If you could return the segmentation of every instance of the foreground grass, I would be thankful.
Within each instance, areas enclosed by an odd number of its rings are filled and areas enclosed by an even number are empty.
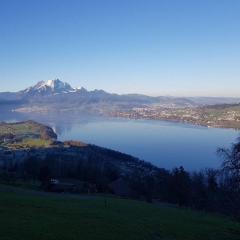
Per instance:
[[[236,223],[224,218],[188,210],[165,207],[158,206],[136,201],[97,197],[74,197],[59,195],[40,195],[35,193],[13,192],[6,192],[3,189],[0,193],[0,240],[41,240],[97,240],[101,239],[106,240],[138,240],[147,239],[156,240],[160,239],[167,240],[206,240],[210,239],[223,240],[240,239],[240,224]]]

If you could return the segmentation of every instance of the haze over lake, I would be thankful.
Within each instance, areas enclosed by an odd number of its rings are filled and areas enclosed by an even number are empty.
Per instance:
[[[181,165],[190,170],[197,170],[210,167],[215,168],[219,167],[221,162],[216,153],[217,147],[229,147],[231,143],[235,141],[238,136],[238,132],[231,129],[209,128],[185,124],[161,121],[139,120],[111,119],[102,118],[90,116],[66,114],[68,115],[27,115],[12,113],[2,112],[0,116],[0,121],[20,121],[32,119],[49,125],[54,128],[57,133],[60,140],[78,140],[127,153],[154,164],[158,166],[170,169]]]

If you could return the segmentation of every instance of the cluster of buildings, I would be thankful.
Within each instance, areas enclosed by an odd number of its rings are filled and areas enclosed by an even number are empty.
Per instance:
[[[234,128],[239,125],[240,119],[240,111],[236,110],[225,110],[223,109],[217,110],[213,108],[166,108],[158,106],[154,106],[137,107],[124,111],[118,111],[111,113],[111,116],[132,119],[144,119],[174,121],[185,122],[200,125],[216,127],[232,127]]]

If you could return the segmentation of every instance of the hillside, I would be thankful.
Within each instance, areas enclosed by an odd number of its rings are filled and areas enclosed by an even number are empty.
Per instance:
[[[57,136],[51,128],[38,123],[33,121],[25,121],[27,122],[9,123],[3,123],[5,122],[0,123],[0,146],[3,146],[7,148],[16,145],[22,146],[27,145],[45,146],[49,144],[57,139]]]
[[[60,195],[9,189],[0,184],[0,210],[1,214],[0,223],[0,232],[1,240],[30,240],[34,239],[43,240],[74,240],[78,239],[91,240],[149,240],[205,240],[209,239],[224,240],[235,240],[240,239],[240,227],[239,223],[233,222],[226,218],[209,214],[160,205],[149,204],[137,201],[103,197],[85,196]]]
[[[67,141],[63,142],[57,141],[57,136],[50,127],[45,126],[36,122],[30,121],[25,122],[13,123],[0,123],[0,178],[7,180],[9,179],[14,182],[20,179],[38,179],[46,184],[51,178],[62,179],[74,179],[80,180],[88,185],[93,183],[97,192],[109,191],[109,184],[118,179],[125,178],[126,185],[130,184],[134,185],[142,179],[146,177],[151,177],[155,178],[159,169],[151,164],[124,153],[77,141]],[[140,196],[145,194],[139,191],[132,193],[127,193],[127,196]],[[133,186],[126,186],[125,189],[137,188]],[[44,179],[41,178],[44,174]],[[47,174],[45,170],[47,167]]]
[[[147,162],[126,154],[112,150],[81,142],[71,141],[60,142],[56,140],[56,136],[50,128],[34,122],[29,122],[13,123],[9,124],[5,123],[1,123],[1,129],[3,140],[0,144],[0,182],[9,185],[34,187],[41,191],[62,193],[65,192],[78,194],[89,193],[106,193],[126,198],[144,200],[148,202],[166,202],[205,211],[222,213],[238,219],[240,215],[239,202],[239,194],[238,187],[234,187],[227,185],[230,181],[224,177],[226,184],[219,184],[217,179],[223,179],[220,171],[212,169],[194,173],[187,172],[183,167],[176,168],[169,170],[159,168]]]

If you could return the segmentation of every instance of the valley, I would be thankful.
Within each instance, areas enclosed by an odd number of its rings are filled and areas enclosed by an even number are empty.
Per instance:
[[[160,120],[181,122],[211,127],[240,129],[240,98],[189,97],[174,97],[164,96],[154,97],[138,94],[119,94],[109,93],[103,90],[95,90],[89,91],[84,88],[73,88],[67,83],[63,82],[56,78],[55,80],[41,81],[35,85],[21,91],[13,93],[8,92],[4,93],[0,93],[0,104],[1,108],[7,108],[13,112],[25,114],[52,114],[56,113],[75,114],[88,114],[106,117],[112,117],[132,119],[141,119]]]

